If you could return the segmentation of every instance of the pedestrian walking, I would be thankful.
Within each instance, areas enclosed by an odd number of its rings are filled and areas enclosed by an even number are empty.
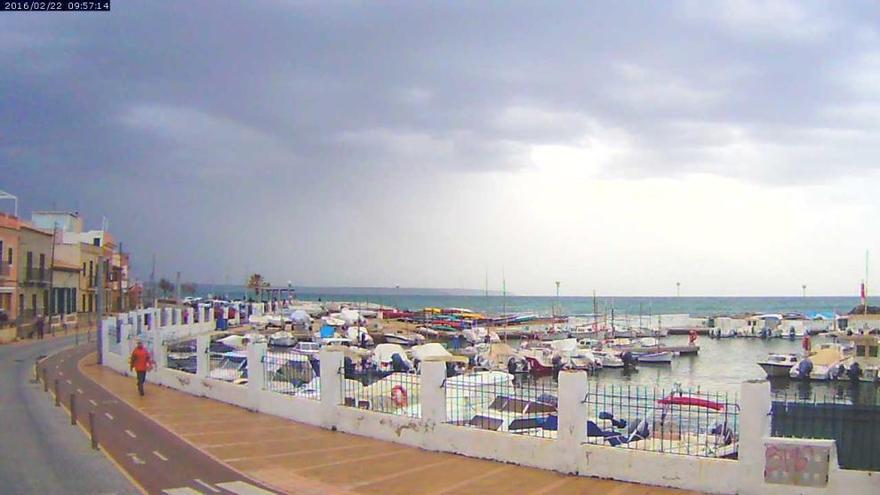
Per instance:
[[[38,339],[44,339],[44,329],[45,321],[43,315],[38,315],[35,322],[37,334]]]
[[[139,340],[136,345],[136,347],[133,351],[130,358],[130,369],[136,371],[137,377],[137,385],[138,391],[141,396],[144,396],[144,385],[147,372],[153,369],[153,364],[152,358],[148,350],[144,347],[143,342]]]

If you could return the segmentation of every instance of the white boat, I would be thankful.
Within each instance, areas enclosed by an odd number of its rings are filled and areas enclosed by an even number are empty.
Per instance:
[[[485,327],[473,327],[462,330],[462,336],[472,345],[482,343],[496,343],[501,341],[497,333],[488,331]]]
[[[492,371],[506,371],[509,373],[525,373],[529,371],[529,363],[520,352],[509,345],[504,343],[496,343],[492,344],[477,344],[474,359],[476,368]]]
[[[617,354],[610,351],[598,350],[592,350],[593,354],[601,363],[603,368],[623,368],[625,365],[624,361]]]
[[[848,360],[846,374],[846,378],[852,381],[876,382],[880,380],[880,336],[869,334],[854,334],[854,335],[842,337],[842,339],[854,345],[855,351],[852,357]]]
[[[672,360],[673,354],[674,353],[666,351],[661,352],[655,352],[651,353],[641,354],[637,356],[637,360],[639,363],[658,364],[671,364]]]
[[[790,378],[817,380],[827,380],[834,379],[845,372],[846,365],[851,354],[851,349],[845,347],[840,344],[834,343],[824,343],[819,349],[812,353],[790,369],[789,374]]]
[[[300,341],[294,346],[293,351],[296,353],[304,355],[311,357],[312,356],[317,357],[320,351],[321,344],[314,342],[310,342]]]
[[[292,347],[296,345],[297,339],[293,333],[288,331],[279,331],[269,335],[268,339],[269,345],[273,346],[282,347]]]
[[[735,337],[737,334],[735,329],[731,328],[722,328],[714,327],[709,329],[708,335],[713,338],[728,338]]]
[[[795,354],[770,353],[764,360],[757,363],[764,371],[768,377],[789,377],[791,369],[797,365],[800,360],[799,356]]]
[[[417,345],[425,342],[426,338],[422,335],[415,333],[406,334],[397,332],[393,333],[389,332],[383,334],[386,343],[410,346]]]
[[[560,365],[562,369],[568,369],[592,371],[602,367],[602,363],[595,356],[591,350],[579,347],[577,339],[570,338],[550,342],[550,347],[554,350],[555,356],[558,356]]]
[[[412,363],[409,359],[406,352],[401,345],[393,343],[383,343],[376,346],[370,359],[379,371],[391,371],[395,368],[404,368],[401,370],[394,370],[399,371],[409,370],[413,367]]]
[[[374,341],[365,327],[359,326],[353,326],[347,328],[345,331],[345,336],[351,341],[352,345],[356,345],[362,347],[373,347]]]
[[[220,362],[208,372],[207,378],[240,384],[246,382],[247,358],[247,351],[236,350],[224,353],[220,357]]]

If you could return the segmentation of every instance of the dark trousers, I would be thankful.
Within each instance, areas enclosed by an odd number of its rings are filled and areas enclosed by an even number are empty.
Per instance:
[[[146,371],[137,371],[137,385],[139,393],[142,397],[144,394],[144,386],[146,375]]]

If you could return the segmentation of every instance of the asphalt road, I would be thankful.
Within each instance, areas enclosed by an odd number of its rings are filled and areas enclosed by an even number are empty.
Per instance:
[[[0,441],[0,491],[4,494],[135,494],[140,493],[101,452],[93,450],[80,429],[70,425],[69,418],[64,409],[55,407],[51,395],[44,393],[41,385],[33,381],[33,365],[37,357],[55,352],[74,343],[74,336],[27,343],[0,346]]]
[[[87,426],[89,410],[94,413],[98,441],[111,457],[148,493],[173,495],[212,494],[264,495],[276,493],[210,457],[151,420],[92,381],[79,371],[77,364],[82,357],[91,352],[91,348],[80,347],[63,351],[47,359],[44,364],[49,377],[50,391],[54,388],[55,378],[59,380],[60,397],[65,404],[69,401],[70,394],[74,394],[78,419]],[[73,429],[67,416],[67,428]],[[89,445],[85,438],[80,438],[83,444]],[[44,397],[43,402],[50,402],[49,397]],[[132,377],[132,389],[136,385]]]

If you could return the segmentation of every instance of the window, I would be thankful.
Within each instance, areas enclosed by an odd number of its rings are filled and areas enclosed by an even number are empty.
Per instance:
[[[878,349],[880,349],[880,346],[869,346],[868,351],[868,356],[871,357],[878,357]]]
[[[82,301],[81,310],[82,312],[86,312],[86,296],[84,293],[82,296]]]
[[[26,266],[29,273],[33,267],[33,253],[29,250],[26,255]]]
[[[856,348],[856,356],[858,357],[862,357],[866,355],[866,347],[863,345],[857,345]]]
[[[3,242],[4,241],[0,240],[0,256],[2,256],[3,250]]]
[[[39,256],[39,266],[41,271],[43,271],[45,268],[45,254],[41,253]]]
[[[93,245],[99,247],[101,244],[101,240],[99,237],[95,237],[94,239],[93,237]]]
[[[38,295],[34,294],[32,296],[32,308],[36,313],[37,305],[37,296]]]
[[[10,248],[8,248],[8,264],[13,264],[13,250],[10,246]]]

